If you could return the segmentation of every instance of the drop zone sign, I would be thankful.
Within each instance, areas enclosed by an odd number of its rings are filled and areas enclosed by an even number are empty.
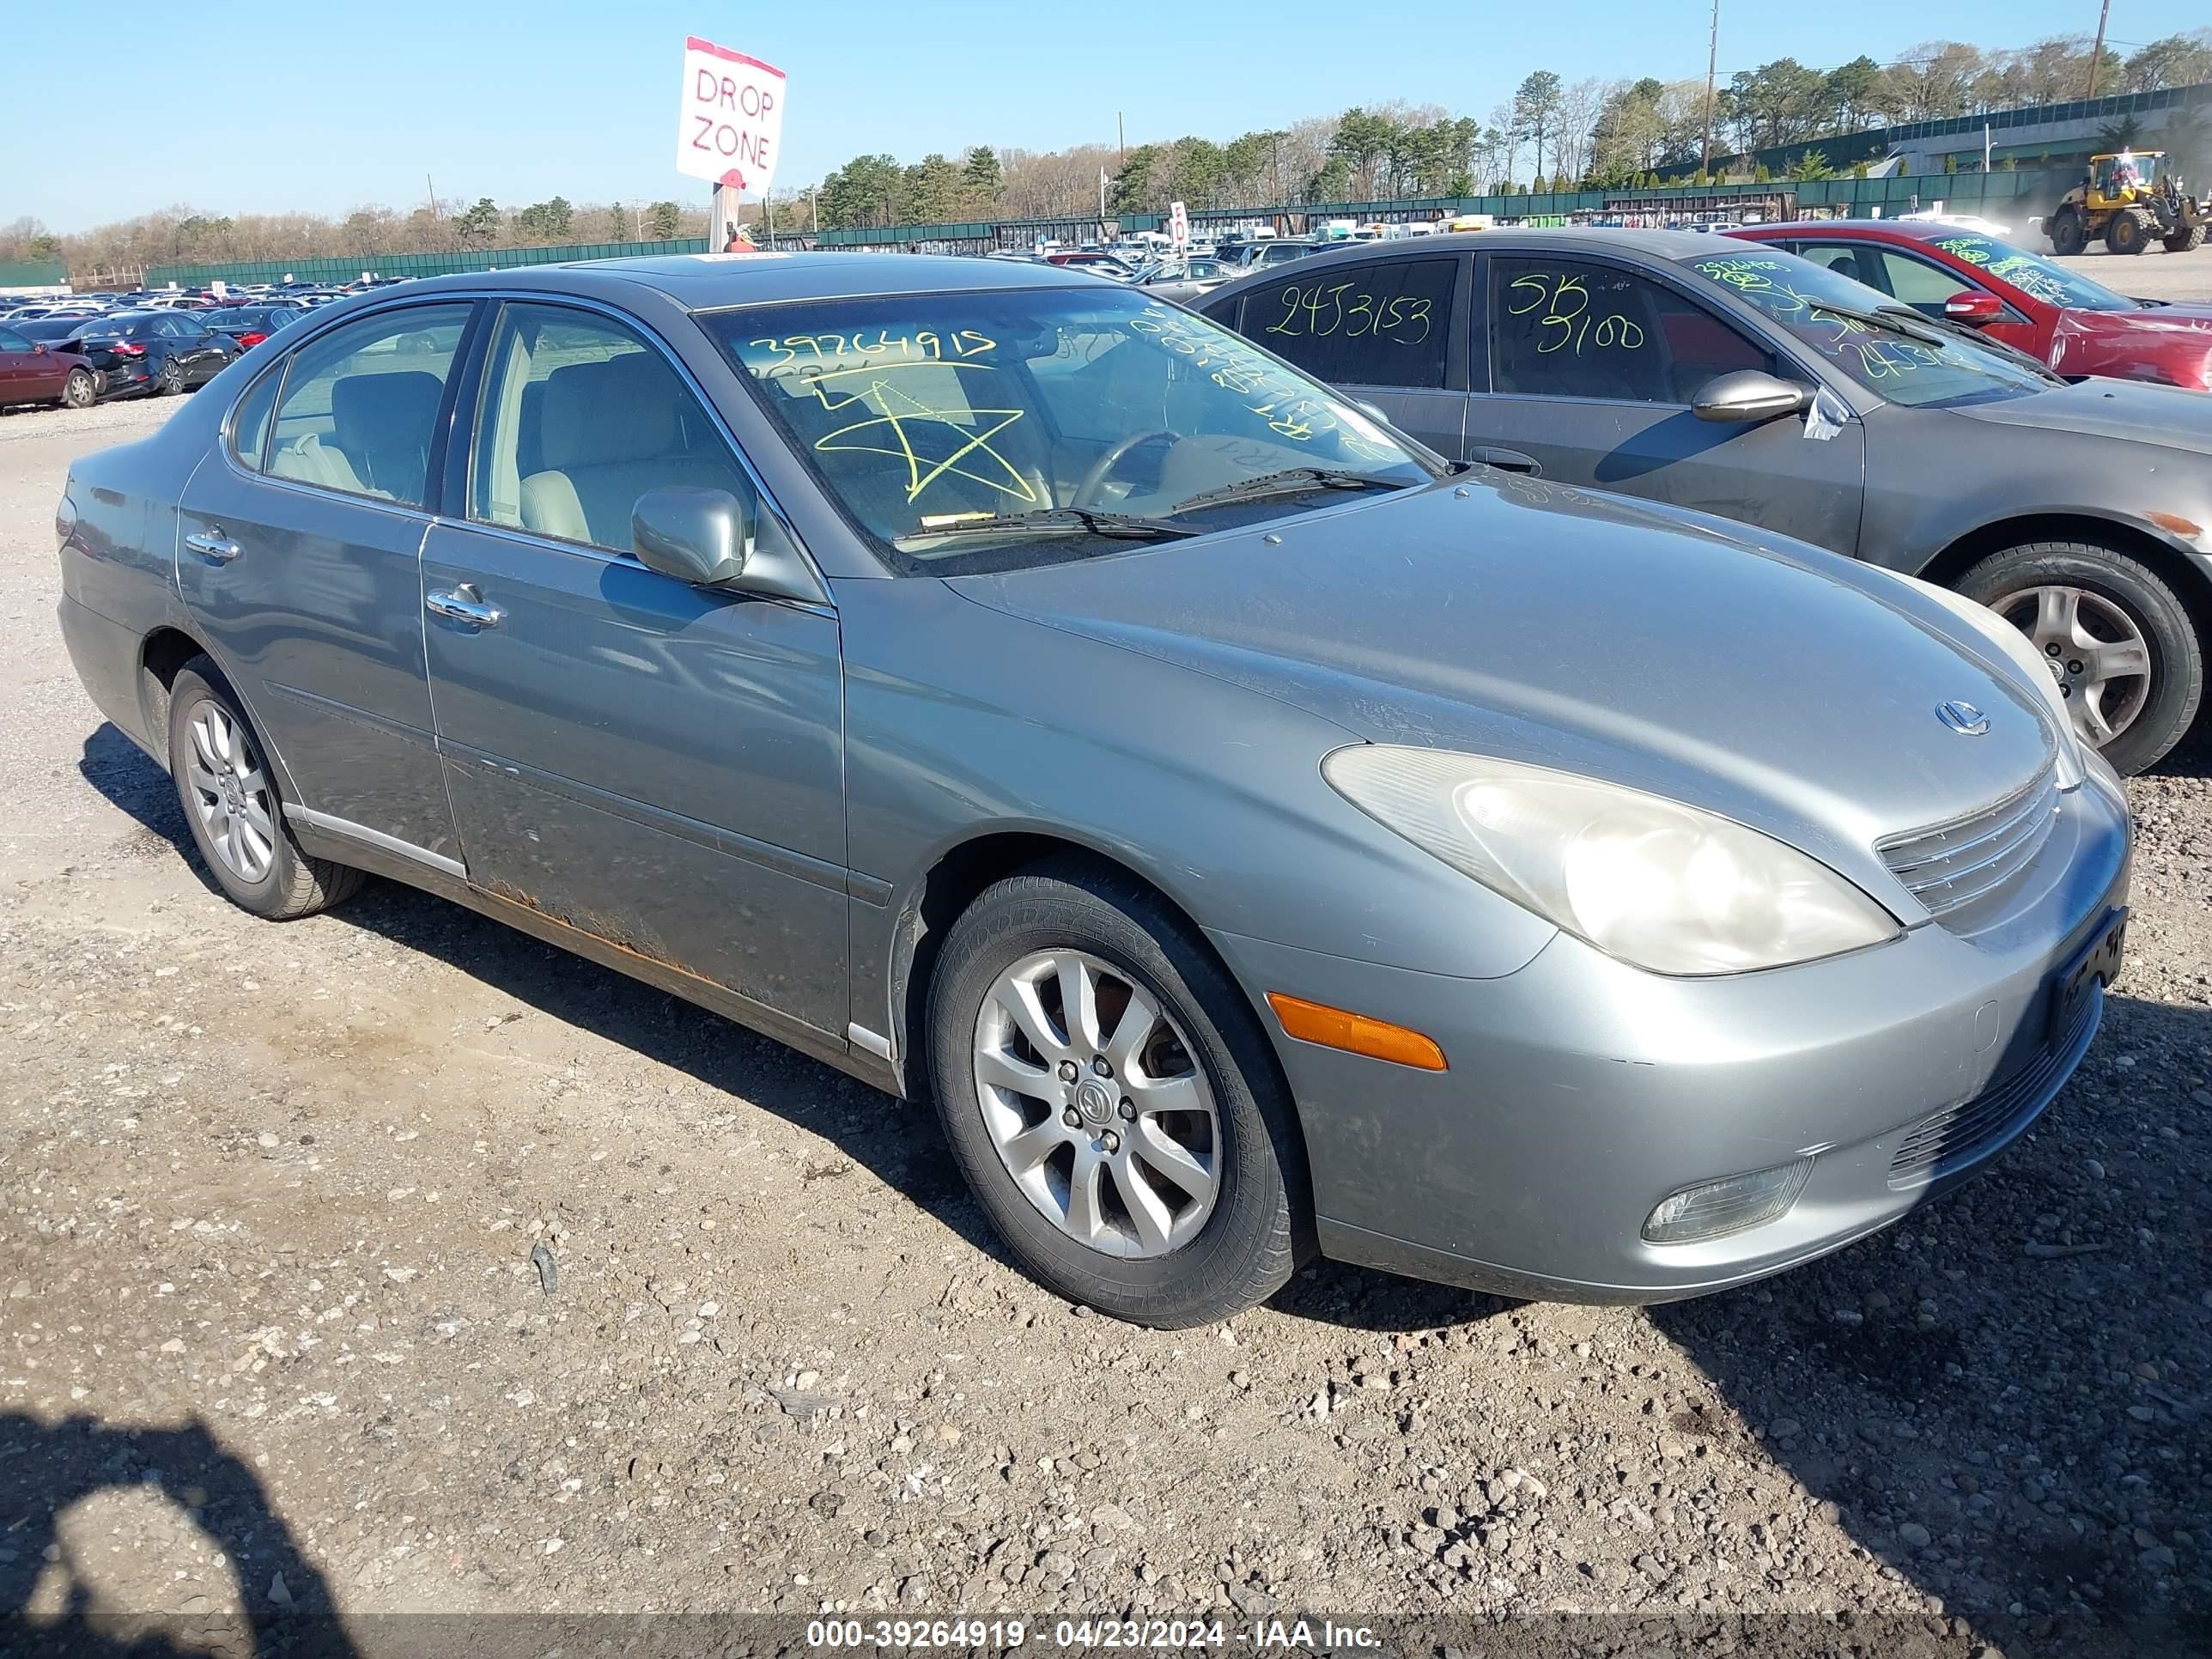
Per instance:
[[[677,166],[680,173],[754,193],[764,192],[771,182],[778,157],[786,78],[782,71],[751,58],[693,36],[685,43]]]

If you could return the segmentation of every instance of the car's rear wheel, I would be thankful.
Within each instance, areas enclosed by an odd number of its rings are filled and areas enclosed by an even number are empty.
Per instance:
[[[283,813],[281,796],[260,743],[227,682],[210,659],[201,655],[179,670],[172,685],[168,738],[170,769],[192,839],[208,870],[227,896],[246,910],[270,920],[289,920],[320,910],[353,894],[365,878],[358,869],[311,857],[299,847]]]
[[[954,1159],[1016,1258],[1055,1293],[1135,1322],[1176,1329],[1219,1320],[1267,1297],[1286,1279],[1297,1262],[1294,1212],[1304,1169],[1290,1104],[1252,1008],[1215,958],[1160,899],[1136,882],[1071,860],[1038,866],[987,889],[951,927],[933,976],[928,1004],[929,1073]]]
[[[2027,634],[2060,687],[2081,737],[2124,775],[2143,771],[2167,753],[2188,730],[2201,701],[2205,667],[2203,643],[2184,603],[2160,574],[2126,551],[2080,541],[2027,544],[1992,555],[1969,568],[1956,584],[1960,592],[1989,606]]]
[[[66,379],[62,401],[68,408],[82,410],[92,407],[98,399],[98,384],[90,371],[80,368],[71,371]]]
[[[168,395],[179,393],[184,390],[185,381],[182,368],[174,358],[165,361],[155,379],[155,387],[157,394]]]
[[[2055,252],[2062,256],[2081,254],[2087,244],[2087,232],[2084,218],[2080,210],[2070,205],[2063,208],[2054,216],[2048,228],[2048,233]]]

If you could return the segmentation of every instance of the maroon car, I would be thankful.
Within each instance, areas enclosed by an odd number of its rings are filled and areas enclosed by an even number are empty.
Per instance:
[[[14,329],[0,324],[0,410],[19,404],[52,403],[88,409],[99,399],[103,379],[83,356],[33,341]]]
[[[1977,326],[1996,340],[2036,356],[2070,380],[2095,376],[2151,381],[2212,392],[2212,304],[2176,304],[2128,298],[2052,260],[1974,231],[1931,222],[1842,220],[1746,226],[1729,234],[1771,243],[1844,274],[1923,313]]]

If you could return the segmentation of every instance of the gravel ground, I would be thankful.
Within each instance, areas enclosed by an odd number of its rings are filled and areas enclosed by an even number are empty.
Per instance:
[[[222,903],[191,864],[167,779],[91,710],[56,635],[50,511],[70,456],[149,429],[162,404],[0,420],[0,1621],[31,1650],[261,1651],[335,1609],[357,1641],[380,1613],[691,1611],[1158,1614],[1666,1615],[1711,1651],[1906,1651],[1909,1634],[1954,1652],[2203,1652],[2212,1636],[2212,768],[2202,746],[2132,788],[2141,837],[2127,981],[2087,1064],[2034,1134],[1964,1193],[1820,1264],[1745,1291],[1650,1312],[1516,1305],[1323,1264],[1232,1325],[1170,1336],[1112,1324],[1046,1296],[1000,1258],[925,1116],[714,1018],[417,893],[376,883],[338,914],[273,927]],[[100,1616],[171,1614],[157,1647],[94,1643]],[[1626,1626],[1593,1617],[1559,1628],[1609,1640]]]

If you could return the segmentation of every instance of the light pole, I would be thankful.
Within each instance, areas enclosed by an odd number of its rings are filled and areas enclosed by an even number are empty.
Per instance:
[[[1711,159],[1716,91],[1717,34],[1720,0],[1713,0],[1709,41],[1709,64],[1704,115],[1703,137],[1701,146],[1700,173],[1707,184],[1711,182]]]

